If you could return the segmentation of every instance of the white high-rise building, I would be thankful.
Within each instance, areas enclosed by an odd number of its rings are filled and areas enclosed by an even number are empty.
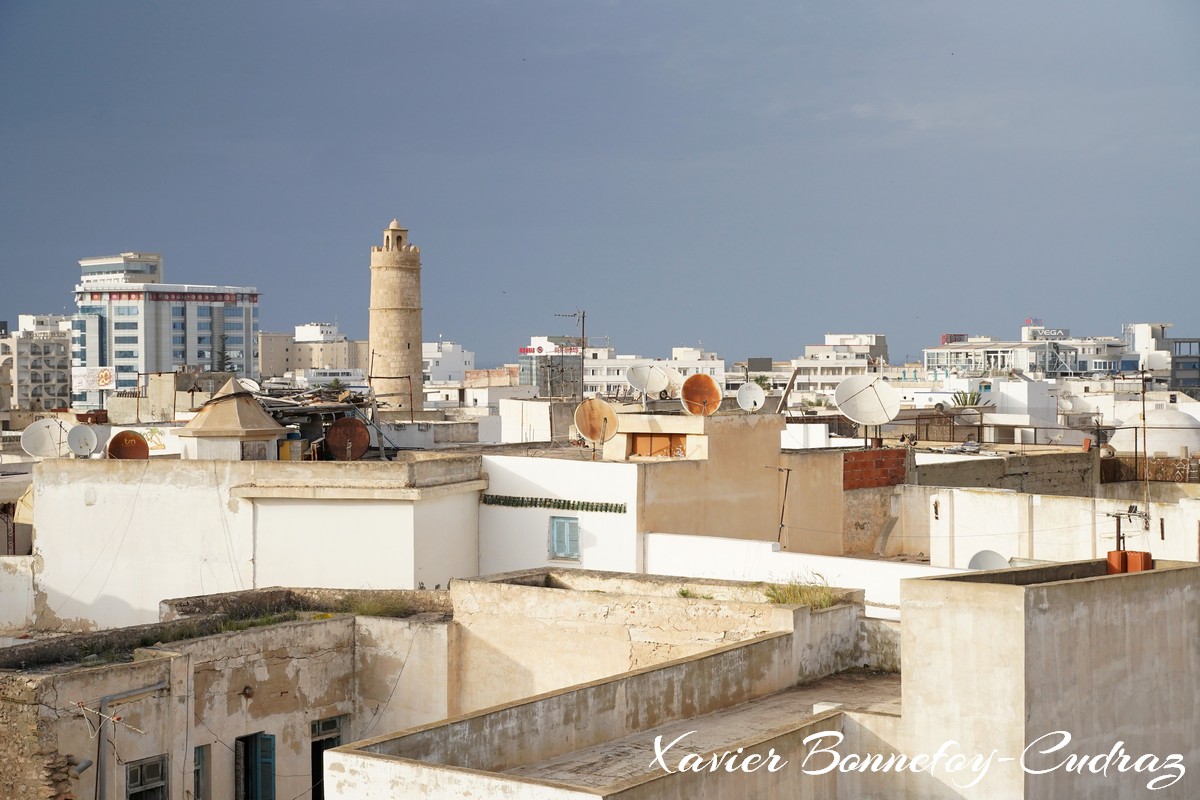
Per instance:
[[[129,390],[139,386],[139,375],[193,369],[201,371],[226,370],[256,378],[258,327],[258,289],[249,287],[162,283],[162,258],[160,254],[128,252],[113,256],[81,259],[81,282],[74,287],[78,312],[72,317],[73,406],[96,408],[102,405],[102,389]]]

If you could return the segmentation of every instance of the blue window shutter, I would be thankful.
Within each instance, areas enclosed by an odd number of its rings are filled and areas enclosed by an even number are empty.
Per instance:
[[[255,774],[256,796],[257,800],[275,800],[275,736],[270,734],[261,733],[256,735],[255,740],[257,755],[255,767]]]
[[[578,558],[580,555],[579,538],[578,521],[574,520],[569,520],[566,526],[568,530],[568,546],[566,551],[571,557]]]

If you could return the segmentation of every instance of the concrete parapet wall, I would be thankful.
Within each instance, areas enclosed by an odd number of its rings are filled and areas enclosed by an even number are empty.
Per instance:
[[[920,463],[916,468],[915,483],[925,486],[974,487],[1001,489],[1040,494],[1085,497],[1093,496],[1100,481],[1099,450],[1086,452],[1079,451],[1047,453],[1032,455],[1008,455],[992,454],[976,456],[965,456],[959,459],[937,463]]]
[[[651,668],[641,669],[444,723],[365,743],[358,748],[367,753],[437,763],[446,766],[485,771],[503,771],[646,730],[672,720],[701,715],[793,686],[791,637],[780,632]]]

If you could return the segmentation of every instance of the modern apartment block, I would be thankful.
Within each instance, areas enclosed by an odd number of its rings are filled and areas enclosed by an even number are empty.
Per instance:
[[[135,390],[141,374],[192,369],[200,371],[223,370],[256,377],[256,346],[259,326],[258,289],[250,287],[163,283],[162,258],[160,254],[131,252],[80,260],[81,278],[74,291],[78,311],[72,318],[71,364],[74,369],[73,406],[100,407],[104,390]]]
[[[70,385],[69,356],[69,334],[62,328],[68,317],[57,315],[20,315],[17,329],[10,334],[0,332],[0,407],[36,410],[66,407],[69,403]]]

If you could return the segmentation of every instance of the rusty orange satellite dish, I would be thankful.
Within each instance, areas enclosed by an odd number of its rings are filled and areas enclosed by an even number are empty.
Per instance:
[[[575,425],[581,436],[588,441],[594,443],[603,443],[613,438],[618,431],[618,417],[614,407],[602,399],[593,397],[584,401],[577,406],[574,416]]]
[[[684,411],[690,415],[708,416],[714,414],[718,409],[721,403],[723,394],[720,386],[712,376],[701,373],[697,373],[688,377],[683,383],[680,393],[680,398]]]
[[[107,448],[108,457],[112,459],[149,459],[149,445],[145,438],[136,431],[126,430],[118,433],[113,436]]]

